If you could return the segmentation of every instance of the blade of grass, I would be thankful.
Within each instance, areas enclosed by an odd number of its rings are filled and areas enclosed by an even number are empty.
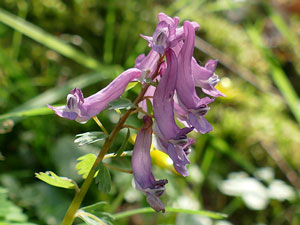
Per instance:
[[[113,49],[114,39],[114,35],[115,15],[115,1],[112,0],[108,2],[109,6],[107,9],[107,12],[105,26],[105,30],[104,49],[104,53],[103,58],[105,63],[108,64],[112,62],[113,56]]]
[[[90,69],[99,70],[103,69],[103,66],[95,59],[86,55],[67,44],[58,38],[46,32],[37,26],[30,23],[25,20],[6,11],[0,8],[0,22],[1,22],[27,36],[32,39],[49,48],[57,52],[66,57],[71,59],[80,64]]]
[[[17,59],[20,51],[20,47],[22,42],[22,33],[21,33],[16,30],[15,30],[14,34],[13,34],[11,54],[12,56],[12,58]],[[27,15],[28,10],[28,6],[27,2],[23,1],[19,1],[18,4],[18,10],[19,8],[18,16],[25,19]]]
[[[223,219],[227,217],[227,215],[225,214],[218,213],[209,211],[201,210],[192,210],[188,209],[176,208],[166,207],[166,214],[167,212],[176,213],[180,213],[195,214],[208,217],[215,219]],[[123,212],[117,213],[113,215],[114,219],[115,220],[116,220],[128,217],[134,215],[144,213],[153,213],[155,212],[152,208],[148,207],[144,208],[142,208],[131,210],[130,210]]]
[[[273,54],[270,49],[267,48],[264,44],[258,28],[250,26],[246,28],[250,38],[255,46],[257,46],[259,50],[260,50],[267,60],[266,61],[268,62],[271,73],[272,78],[274,82],[285,99],[290,109],[298,123],[300,124],[300,107],[299,98],[295,90],[287,77],[280,64],[276,57]]]
[[[9,119],[17,117],[21,117],[36,116],[52,114],[53,112],[50,108],[46,107],[41,107],[43,108],[38,108],[26,110],[17,112],[9,113],[1,115],[0,116],[0,121],[3,120]]]

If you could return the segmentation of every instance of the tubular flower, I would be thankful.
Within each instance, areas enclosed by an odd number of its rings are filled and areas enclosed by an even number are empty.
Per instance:
[[[225,95],[215,88],[215,87],[220,80],[219,81],[218,75],[214,74],[217,64],[218,60],[210,60],[206,63],[204,67],[200,66],[197,62],[194,57],[192,57],[191,67],[192,67],[191,72],[194,82],[195,86],[202,88],[202,91],[207,94],[213,97],[217,97],[221,96],[225,97]],[[183,45],[183,41],[179,41],[176,46],[172,48],[178,57],[178,56]]]
[[[75,120],[82,123],[87,122],[89,119],[98,114],[107,107],[110,102],[120,97],[124,91],[129,82],[141,76],[141,70],[132,68],[125,71],[116,78],[106,87],[95,94],[88,97],[84,98],[81,90],[77,88],[73,89],[67,97],[67,106],[54,107],[49,105],[47,106],[54,111],[58,116],[66,118],[71,120]]]
[[[214,74],[218,61],[216,60],[210,60],[206,63],[204,67],[203,67],[199,65],[198,64],[194,58],[192,58],[192,74],[194,79],[195,85],[196,86],[201,87],[203,92],[213,97],[217,97],[221,96],[225,97],[225,95],[215,88],[215,87],[220,80],[218,77],[218,75]]]
[[[139,69],[142,71],[142,75],[141,77],[142,81],[146,78],[151,78],[157,68],[158,61],[159,59],[159,55],[156,51],[152,50],[148,53],[147,57],[143,54],[137,57],[135,65],[135,68]]]
[[[173,161],[174,166],[177,172],[178,172],[184,176],[188,176],[188,173],[185,165],[190,163],[186,155],[185,149],[188,149],[191,142],[185,135],[194,128],[188,128],[180,129],[177,125],[174,119],[174,101],[173,99],[176,86],[177,75],[178,67],[176,56],[173,50],[171,49],[166,51],[167,68],[160,81],[158,85],[154,94],[153,103],[153,109],[154,115],[156,122],[154,129],[157,136],[157,140],[160,150],[161,150],[168,154]]]
[[[152,47],[152,49],[162,55],[168,48],[173,47],[181,40],[184,38],[184,32],[182,27],[177,28],[177,26],[179,22],[179,18],[177,17],[172,18],[163,13],[159,13],[158,16],[159,23],[158,23],[155,31],[151,37],[143,35],[141,35],[144,39],[148,41],[149,47]],[[193,27],[197,30],[199,26],[196,22],[192,22]]]
[[[166,180],[160,180],[156,181],[152,173],[152,166],[150,154],[150,149],[152,141],[152,118],[145,116],[143,119],[143,125],[138,134],[136,138],[135,145],[133,150],[132,161],[132,167],[136,188],[145,193],[146,195],[146,199],[149,204],[154,210],[158,212],[160,211],[165,212],[165,208],[159,197],[163,194],[165,190],[165,185],[169,182]]]
[[[192,24],[187,20],[184,24],[185,41],[178,55],[178,77],[176,87],[176,91],[178,99],[179,105],[185,112],[184,114],[184,118],[189,125],[194,128],[199,132],[206,133],[212,130],[211,126],[203,116],[206,114],[209,109],[208,104],[215,100],[207,97],[201,99],[197,95],[195,88],[194,78],[192,74],[192,58],[194,47],[195,36],[195,32]]]

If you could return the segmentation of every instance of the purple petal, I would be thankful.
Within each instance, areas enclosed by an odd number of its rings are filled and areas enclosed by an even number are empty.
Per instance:
[[[177,172],[184,176],[188,176],[188,172],[186,166],[186,164],[189,164],[190,162],[187,157],[182,147],[183,146],[175,145],[171,144],[173,143],[169,143],[168,148],[168,154],[173,161],[174,168],[175,168]]]
[[[191,69],[191,63],[194,47],[195,36],[195,32],[191,23],[187,21],[184,23],[184,27],[186,38],[183,46],[182,47],[178,57],[178,75],[176,89],[179,102],[183,104],[187,109],[196,109],[198,106],[199,98],[197,95]]]
[[[210,60],[206,63],[205,67],[203,67],[199,65],[198,64],[194,58],[192,60],[192,74],[194,78],[195,86],[201,87],[204,93],[205,93],[214,97],[224,96],[226,96],[215,88],[215,87],[219,80],[218,76],[214,74],[217,64],[217,60]]]
[[[133,150],[132,161],[132,168],[135,182],[137,188],[146,194],[147,198],[146,198],[151,207],[157,211],[165,211],[164,206],[159,198],[164,192],[165,188],[164,186],[167,182],[167,180],[162,180],[156,181],[152,173],[152,166],[150,154],[150,149],[152,141],[152,118],[144,116],[144,120],[143,125],[138,134],[136,140],[135,145]]]
[[[95,94],[89,97],[84,99],[81,90],[76,88],[71,91],[67,98],[67,105],[63,107],[57,107],[47,106],[50,108],[58,115],[62,117],[80,122],[85,122],[94,116],[98,114],[104,109],[108,106],[109,102],[113,101],[121,96],[129,82],[137,78],[141,75],[141,71],[133,68],[127,70],[121,74],[115,79],[106,87]]]
[[[153,102],[153,106],[154,116],[158,127],[161,132],[166,139],[170,139],[175,138],[180,129],[176,124],[174,118],[174,110],[173,105],[174,101],[173,98],[176,85],[177,75],[177,61],[176,56],[172,49],[169,49],[166,53],[167,65],[167,69],[165,73],[162,77],[158,85],[154,94]]]
[[[145,58],[145,56],[142,58],[141,54],[136,60],[135,68],[139,69],[142,71],[147,73],[147,77],[146,75],[145,78],[151,77],[154,72],[156,71],[159,58],[159,54],[156,51],[152,50],[151,50]]]
[[[65,106],[55,107],[52,106],[47,104],[48,108],[52,109],[55,113],[57,115],[61,117],[66,118],[71,120],[75,120],[77,116],[77,113],[73,112],[70,112],[66,111],[66,107]]]
[[[199,132],[203,134],[210,132],[212,129],[212,127],[206,119],[202,116],[195,114],[191,113],[190,112],[188,116],[189,120],[189,123]]]

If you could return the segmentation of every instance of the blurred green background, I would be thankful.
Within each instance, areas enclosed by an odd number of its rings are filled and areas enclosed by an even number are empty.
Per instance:
[[[80,133],[100,130],[92,120],[84,125],[57,117],[46,108],[46,104],[64,104],[68,92],[75,87],[82,88],[85,96],[89,96],[102,88],[125,69],[133,67],[137,55],[150,51],[146,42],[138,34],[152,35],[156,25],[158,12],[180,17],[180,21],[189,20],[198,22],[200,26],[197,35],[195,57],[202,66],[210,57],[220,61],[216,72],[222,80],[217,88],[228,96],[217,99],[206,117],[213,126],[213,131],[205,135],[192,134],[197,140],[190,156],[189,177],[182,178],[165,169],[154,166],[154,173],[157,178],[168,178],[169,182],[162,200],[166,206],[217,211],[228,214],[228,218],[221,221],[183,213],[141,214],[117,220],[113,224],[130,225],[154,224],[225,225],[235,224],[248,225],[265,225],[300,224],[299,174],[300,166],[300,100],[300,4],[298,0],[275,0],[271,1],[249,0],[163,0],[159,1],[117,0],[102,1],[96,0],[0,0],[0,224],[40,224],[55,225],[60,223],[74,195],[73,191],[49,186],[34,177],[34,173],[48,170],[73,179],[81,184],[82,180],[75,170],[76,159],[85,154],[98,152],[102,143],[79,147],[74,142],[74,136]],[[112,172],[112,191],[108,194],[103,193],[93,184],[83,204],[87,205],[100,201],[109,202],[104,208],[105,212],[114,213],[147,206],[144,196],[131,186],[132,175]],[[119,115],[106,109],[99,117],[109,132],[117,121]],[[110,161],[114,164],[126,168],[130,168],[130,156]],[[126,131],[119,136],[111,151],[117,150],[125,136]],[[135,87],[124,95],[133,99],[139,88]],[[133,117],[128,122],[137,126],[141,122]],[[131,150],[132,146],[128,145],[126,150]]]

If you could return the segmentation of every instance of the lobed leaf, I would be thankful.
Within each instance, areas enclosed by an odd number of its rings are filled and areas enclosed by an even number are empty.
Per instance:
[[[35,176],[39,179],[50,185],[63,188],[70,189],[76,189],[76,187],[73,180],[65,177],[61,177],[57,176],[54,172],[50,171],[48,171],[44,173],[43,172],[37,173],[35,173]]]
[[[77,161],[79,161],[75,167],[78,172],[78,174],[82,176],[85,180],[88,175],[88,174],[92,167],[96,159],[96,156],[94,154],[90,153],[88,154],[87,154],[78,158]],[[96,176],[98,172],[96,172],[95,176]]]

